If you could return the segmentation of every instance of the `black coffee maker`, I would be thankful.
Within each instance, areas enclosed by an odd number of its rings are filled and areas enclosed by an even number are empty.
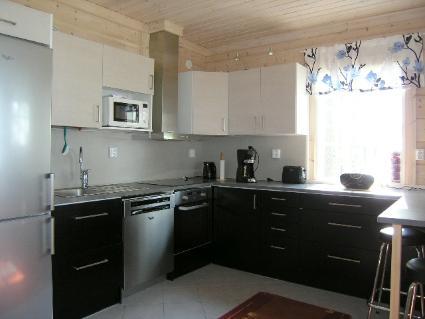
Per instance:
[[[209,180],[215,180],[216,178],[216,167],[214,162],[204,162],[203,171],[203,179],[208,181]]]
[[[258,163],[259,157],[258,153],[252,146],[248,146],[248,149],[237,149],[237,157],[238,165],[236,175],[236,181],[244,183],[255,183],[256,181],[254,173],[258,167]],[[254,166],[257,162],[257,167]]]

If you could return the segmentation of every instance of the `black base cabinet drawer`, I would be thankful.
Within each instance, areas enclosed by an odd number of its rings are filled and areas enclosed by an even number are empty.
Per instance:
[[[285,280],[293,281],[297,281],[298,264],[297,255],[297,245],[296,240],[292,239],[288,239],[283,242],[277,243],[272,243],[266,244],[263,248],[262,268],[262,272],[264,275]]]
[[[374,272],[377,262],[378,254],[374,251],[342,247],[325,247],[322,251],[318,266],[318,282],[322,288],[364,298],[369,298],[373,284],[374,276]]]
[[[120,302],[121,295],[123,267],[122,244],[116,245],[72,256],[53,256],[53,292],[54,318],[63,319],[68,319],[81,318],[114,304]]]
[[[54,212],[55,222],[55,236],[56,254],[60,255],[76,253],[77,254],[83,251],[100,248],[106,246],[122,242],[122,224],[123,212],[121,199],[111,200],[70,205],[57,207]]]

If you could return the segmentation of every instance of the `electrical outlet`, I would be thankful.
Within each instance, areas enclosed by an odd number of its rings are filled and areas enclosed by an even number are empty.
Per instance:
[[[416,160],[425,160],[425,149],[416,149]]]
[[[118,148],[116,147],[109,147],[109,158],[117,158],[118,156]]]
[[[280,159],[281,157],[281,150],[279,149],[272,149],[272,158],[275,159]]]
[[[189,158],[195,158],[196,156],[196,150],[194,149],[189,149],[189,150],[188,154]]]

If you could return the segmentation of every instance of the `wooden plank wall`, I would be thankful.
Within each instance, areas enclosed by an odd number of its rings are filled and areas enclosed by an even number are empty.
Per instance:
[[[421,88],[416,90],[416,148],[425,149],[425,88]],[[416,184],[421,185],[425,185],[425,160],[420,160],[416,162]]]
[[[70,34],[89,40],[109,45],[147,56],[149,55],[149,29],[147,25],[136,20],[129,18],[110,10],[83,0],[12,0],[29,7],[54,14],[54,27],[59,31]]]
[[[276,64],[296,62],[303,63],[303,50],[306,48],[330,45],[361,39],[369,39],[411,32],[425,31],[425,7],[402,11],[371,17],[352,20],[341,23],[331,23],[307,29],[295,31],[283,34],[265,37],[260,40],[250,41],[241,44],[245,49],[236,50],[230,46],[228,51],[224,53],[216,54],[211,53],[205,56],[205,61],[202,67],[206,71],[232,71]],[[270,57],[267,53],[269,47],[273,49],[274,55]],[[236,52],[239,52],[240,60],[235,62]],[[260,43],[274,43],[273,45],[265,44],[257,45]],[[188,52],[186,54],[182,59],[188,57]],[[256,45],[249,45],[254,43],[258,44]]]

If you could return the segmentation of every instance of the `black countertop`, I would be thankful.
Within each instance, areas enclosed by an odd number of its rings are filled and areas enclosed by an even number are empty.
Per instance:
[[[373,188],[367,191],[347,190],[342,186],[316,183],[296,184],[284,184],[280,182],[275,182],[259,181],[256,183],[238,183],[232,179],[228,179],[224,181],[203,181],[202,178],[192,178],[188,180],[178,179],[174,179],[147,181],[139,182],[150,187],[144,189],[127,192],[123,192],[95,195],[90,195],[75,197],[55,197],[55,206],[74,204],[95,201],[121,198],[125,197],[145,195],[157,192],[167,192],[196,187],[206,187],[210,186],[260,190],[277,191],[285,192],[289,191],[293,192],[332,195],[342,195],[362,197],[380,198],[385,199],[397,199],[404,196],[407,191],[387,188]]]
[[[405,190],[402,197],[396,202],[377,217],[379,223],[394,224],[398,224],[408,226],[425,227],[425,190]]]

